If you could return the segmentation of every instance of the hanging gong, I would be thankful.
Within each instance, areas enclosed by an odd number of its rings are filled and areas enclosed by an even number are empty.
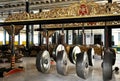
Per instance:
[[[104,52],[104,56],[102,65],[103,79],[105,81],[111,80],[112,78],[112,51],[111,53],[110,49],[106,49]]]
[[[65,49],[64,45],[60,44],[57,46],[55,46],[54,50],[53,48],[52,56],[55,61],[56,61],[57,55],[59,51],[65,50]]]
[[[68,62],[67,56],[67,52],[64,50],[66,49],[59,51],[58,50],[57,55],[56,64],[57,72],[62,75],[67,75],[68,68],[68,64],[67,60]]]
[[[89,71],[89,67],[88,56],[86,52],[82,52],[82,53],[77,54],[76,67],[76,72],[79,77],[85,79],[88,77]]]
[[[76,56],[77,54],[81,53],[80,47],[79,46],[75,46],[74,48],[74,46],[70,48],[69,57],[70,62],[74,64],[76,64]]]
[[[50,61],[50,55],[48,51],[46,50],[42,51],[40,51],[39,54],[37,54],[36,62],[36,66],[37,70],[43,73],[48,73],[50,69],[50,63],[51,59]]]
[[[94,66],[94,57],[95,53],[93,48],[89,48],[87,52],[88,56],[89,64],[90,66]]]
[[[110,48],[110,50],[112,53],[112,65],[114,65],[116,61],[116,54],[114,49]]]

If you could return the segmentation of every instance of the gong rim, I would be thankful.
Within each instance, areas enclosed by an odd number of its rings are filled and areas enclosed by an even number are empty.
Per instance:
[[[94,66],[95,62],[94,56],[95,58],[95,51],[93,47],[91,52],[92,56],[91,54],[92,62],[92,66]]]
[[[94,61],[95,63],[94,57],[95,53],[94,48],[89,48],[87,52],[88,56],[89,64],[90,66],[94,66]]]

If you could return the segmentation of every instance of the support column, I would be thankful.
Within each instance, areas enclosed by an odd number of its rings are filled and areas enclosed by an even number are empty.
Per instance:
[[[20,32],[18,35],[18,45],[20,45]]]
[[[105,30],[105,47],[112,47],[112,28],[108,28],[106,24],[108,23],[106,21],[105,23],[105,27],[106,25]],[[112,3],[112,0],[108,0],[108,3]],[[109,11],[111,11],[110,8]]]
[[[52,44],[56,44],[56,32],[55,32],[52,37]]]
[[[91,33],[90,44],[93,44],[93,40],[94,42],[93,37],[93,32],[91,28]]]
[[[66,44],[68,44],[68,30],[66,30]]]
[[[56,32],[56,38],[55,36],[56,40],[55,42],[57,43],[55,44],[59,44],[58,40],[59,38],[59,34],[60,33]]]
[[[112,47],[112,28],[109,28],[108,31],[108,44],[109,42],[108,46],[111,47]]]
[[[105,47],[108,48],[108,47],[112,47],[112,29],[107,27],[106,25],[105,29],[104,33],[105,31]]]
[[[8,34],[9,38],[8,36],[9,40],[9,44],[8,42],[9,46],[11,43],[11,36],[9,35]]]
[[[9,43],[8,43],[10,46],[11,42],[11,37],[8,33],[9,39]],[[12,14],[10,10],[8,14],[9,15],[11,15]]]
[[[65,44],[65,38],[64,27],[63,29],[64,25],[62,28],[61,39],[61,41],[62,39],[61,44]]]
[[[29,36],[30,30],[29,25],[26,25],[26,49],[29,49],[30,45],[30,39],[29,41],[30,38],[30,34]],[[29,13],[29,2],[30,1],[26,0],[26,12]]]
[[[86,45],[86,37],[84,29],[84,26],[82,29],[82,41],[83,39],[82,44],[85,45]]]
[[[6,30],[4,30],[4,43],[6,46]]]
[[[77,31],[77,44],[80,44],[79,40],[80,40],[79,36],[80,32],[79,34],[79,28]]]
[[[74,34],[74,30],[72,30],[72,43],[73,45],[75,40],[73,39],[75,38]]]
[[[41,34],[39,30],[38,35],[38,41],[39,47],[42,43],[41,38]],[[39,24],[39,29],[41,29],[41,24]]]
[[[30,45],[30,39],[29,41],[30,37],[29,32],[30,32],[29,25],[26,25],[26,48],[29,49]]]
[[[31,25],[31,43],[33,46],[34,42],[34,25]]]
[[[11,57],[12,55],[11,62],[11,68],[14,69],[15,67],[15,44],[14,46],[15,38],[15,27],[14,26],[10,26],[12,27],[12,33],[13,34],[9,35],[10,41],[9,39],[10,44],[9,42],[11,50]]]
[[[38,37],[38,45],[40,46],[42,43],[41,34],[39,30]],[[39,13],[42,12],[42,9],[39,9]],[[39,29],[41,29],[41,24],[39,24]]]

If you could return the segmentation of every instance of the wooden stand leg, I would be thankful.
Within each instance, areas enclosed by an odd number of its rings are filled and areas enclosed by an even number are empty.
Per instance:
[[[11,40],[11,67],[9,69],[5,69],[8,71],[3,72],[4,77],[5,76],[8,76],[15,73],[19,72],[24,71],[23,68],[22,66],[22,68],[20,67],[16,68],[15,65],[15,54],[14,50],[15,52],[14,47],[14,42],[15,38],[14,40],[15,36],[15,26],[13,24],[11,27],[12,31]]]

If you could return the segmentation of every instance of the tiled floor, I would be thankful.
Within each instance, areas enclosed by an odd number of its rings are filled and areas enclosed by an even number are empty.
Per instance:
[[[70,63],[69,64],[69,71],[67,76],[63,76],[57,73],[55,65],[52,65],[49,74],[45,74],[38,72],[35,66],[35,62],[36,58],[34,57],[25,57],[24,56],[23,61],[24,62],[16,64],[16,66],[19,65],[23,65],[25,70],[26,71],[18,73],[8,76],[9,77],[0,78],[0,81],[103,81],[102,77],[102,73],[101,62],[103,61],[96,59],[95,62],[95,67],[94,65],[93,70],[91,68],[88,79],[85,80],[80,78],[76,75],[75,67],[76,66]],[[120,74],[117,74],[113,73],[113,76],[111,81],[120,81]],[[117,54],[117,58],[116,63],[114,67],[117,66],[120,68],[120,54]],[[9,64],[0,64],[0,67],[7,66],[7,67],[11,65]]]

